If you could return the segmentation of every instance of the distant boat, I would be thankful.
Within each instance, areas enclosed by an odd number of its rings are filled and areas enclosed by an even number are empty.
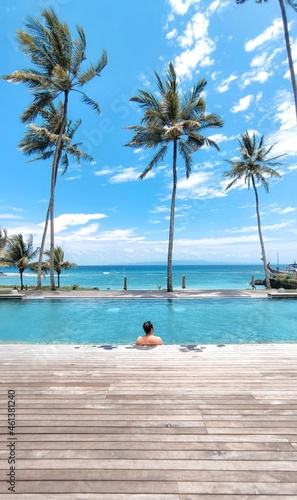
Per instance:
[[[297,269],[297,264],[295,260],[294,259],[294,263],[290,264],[286,267],[286,271],[287,270],[295,272]]]

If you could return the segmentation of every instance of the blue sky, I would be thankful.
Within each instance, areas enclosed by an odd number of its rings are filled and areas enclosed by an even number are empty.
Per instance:
[[[0,74],[10,74],[16,69],[31,67],[31,61],[18,51],[15,36],[16,30],[23,27],[27,15],[39,17],[42,8],[53,7],[61,20],[67,21],[74,37],[76,24],[81,24],[86,34],[88,62],[97,62],[103,48],[107,51],[108,63],[102,74],[86,87],[86,92],[99,102],[102,113],[100,117],[71,94],[69,118],[84,121],[74,137],[94,159],[91,163],[71,164],[66,174],[58,177],[55,209],[56,245],[62,245],[67,260],[81,264],[106,264],[148,262],[166,262],[171,190],[171,160],[170,156],[142,181],[137,178],[152,158],[153,150],[135,150],[124,146],[133,136],[125,127],[138,124],[142,116],[136,104],[128,101],[139,89],[155,90],[155,70],[163,77],[170,61],[174,64],[182,89],[190,89],[201,77],[207,80],[205,96],[208,112],[216,112],[224,121],[224,128],[206,131],[219,145],[220,151],[204,148],[193,155],[192,175],[186,180],[184,164],[179,160],[174,251],[174,261],[199,261],[235,263],[261,263],[255,211],[254,192],[241,185],[225,193],[227,181],[221,175],[229,167],[224,160],[238,157],[238,136],[248,130],[264,135],[267,145],[276,144],[273,150],[275,154],[287,153],[279,170],[283,179],[271,182],[269,195],[259,186],[260,206],[267,257],[274,264],[279,253],[280,264],[288,264],[297,258],[296,193],[297,157],[296,122],[278,2],[272,0],[259,6],[252,0],[238,7],[233,0],[83,0],[1,0],[0,11],[2,56]],[[50,165],[45,162],[31,162],[16,148],[26,130],[18,118],[31,99],[30,92],[23,86],[1,81],[1,159],[0,226],[7,229],[9,234],[33,235],[35,245],[39,246],[49,197]],[[291,8],[287,8],[294,60],[297,64],[297,16]]]

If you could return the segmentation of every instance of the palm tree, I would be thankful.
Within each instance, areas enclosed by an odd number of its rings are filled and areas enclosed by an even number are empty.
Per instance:
[[[277,160],[285,154],[272,157],[268,157],[274,145],[267,148],[264,143],[264,136],[261,137],[258,144],[255,132],[251,137],[247,131],[238,139],[240,147],[241,156],[241,160],[225,160],[232,166],[231,170],[224,172],[223,176],[233,179],[231,183],[227,185],[226,190],[230,189],[234,184],[243,179],[248,188],[252,185],[255,194],[256,208],[256,212],[259,236],[267,288],[271,288],[263,237],[262,233],[260,215],[258,193],[256,183],[262,184],[266,192],[269,193],[269,184],[267,178],[281,178],[281,175],[271,167],[282,165]]]
[[[54,268],[54,204],[55,186],[60,155],[67,122],[69,94],[72,90],[80,93],[83,102],[100,114],[99,104],[82,91],[83,86],[96,76],[100,76],[101,72],[107,63],[107,56],[105,50],[96,64],[90,64],[84,71],[81,66],[86,59],[86,39],[85,34],[81,26],[76,26],[78,38],[72,39],[68,25],[64,22],[62,23],[52,9],[43,9],[42,14],[45,24],[43,25],[38,19],[30,17],[25,24],[27,31],[17,30],[17,40],[21,51],[30,58],[35,67],[27,70],[18,70],[9,75],[2,76],[3,79],[17,83],[24,83],[33,94],[33,100],[21,115],[22,122],[27,123],[35,120],[44,108],[50,103],[60,97],[63,107],[62,118],[57,131],[58,138],[56,142],[55,151],[52,164],[49,211],[50,223],[50,263],[51,289],[55,291]]]
[[[48,160],[54,156],[56,146],[58,138],[58,133],[61,120],[63,116],[63,106],[61,101],[56,108],[52,102],[45,108],[41,110],[40,115],[43,120],[40,126],[33,124],[29,124],[25,135],[19,144],[19,148],[26,156],[37,155],[30,161],[43,160]],[[82,122],[79,120],[74,124],[69,120],[67,120],[64,134],[63,134],[58,165],[61,164],[63,168],[62,175],[67,171],[69,164],[68,154],[74,156],[79,164],[82,158],[91,161],[92,157],[88,154],[79,150],[80,143],[72,143],[71,141],[76,131]],[[42,262],[47,231],[50,212],[50,205],[49,203],[46,215],[44,229],[40,249],[37,278],[37,289],[41,289]]]
[[[214,141],[202,135],[205,128],[223,127],[223,122],[217,115],[206,113],[206,103],[202,94],[207,82],[202,78],[190,92],[179,94],[177,76],[173,66],[171,62],[166,75],[167,79],[164,83],[155,71],[159,92],[161,96],[160,100],[152,93],[140,89],[138,96],[134,96],[130,100],[138,103],[144,112],[140,125],[125,127],[136,133],[127,145],[134,148],[142,147],[150,149],[158,147],[157,151],[148,165],[138,178],[143,179],[153,167],[164,159],[171,144],[173,149],[172,155],[172,167],[173,181],[171,201],[168,249],[167,266],[167,292],[173,291],[172,280],[172,257],[173,247],[175,206],[177,182],[177,155],[181,156],[185,163],[187,179],[190,175],[192,163],[192,154],[205,145],[219,149]]]
[[[58,277],[58,288],[60,288],[60,275],[63,269],[68,269],[77,267],[76,263],[71,263],[67,261],[64,261],[64,251],[63,251],[61,246],[57,246],[54,250],[54,267]],[[49,252],[48,250],[43,253],[47,256],[50,257],[50,251]]]
[[[295,105],[295,109],[296,117],[297,119],[297,86],[293,60],[291,48],[289,32],[288,25],[285,3],[286,3],[293,8],[296,13],[297,11],[297,0],[278,0],[280,6],[282,18],[284,33],[287,54],[292,85]],[[236,4],[243,4],[248,0],[236,0]],[[268,2],[268,0],[255,0],[257,3]]]
[[[24,287],[23,282],[23,274],[26,269],[29,269],[35,272],[37,271],[37,262],[30,262],[39,254],[39,248],[34,249],[33,244],[33,237],[31,234],[28,238],[26,243],[24,240],[22,234],[16,234],[11,237],[7,238],[6,245],[0,260],[0,265],[4,267],[18,267],[20,278],[21,285],[21,289],[25,288]]]
[[[2,231],[0,227],[0,256],[2,252],[3,251],[6,244],[7,238],[7,231],[8,230],[4,229]]]

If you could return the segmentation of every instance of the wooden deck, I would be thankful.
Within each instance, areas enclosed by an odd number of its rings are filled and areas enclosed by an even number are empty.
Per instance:
[[[218,346],[206,346],[202,350],[194,346],[167,346],[148,349],[138,349],[131,346],[35,346],[2,344],[0,352],[1,386],[0,495],[2,500],[14,498],[9,490],[11,475],[9,457],[15,459],[15,492],[21,500],[127,500],[178,500],[297,499],[297,344]],[[8,404],[14,397],[16,402],[15,436],[10,436],[8,426]]]

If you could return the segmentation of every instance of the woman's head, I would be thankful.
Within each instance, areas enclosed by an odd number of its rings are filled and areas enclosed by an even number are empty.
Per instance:
[[[146,334],[149,334],[150,333],[153,328],[154,330],[153,324],[149,321],[148,321],[143,324],[143,330],[144,330]]]

